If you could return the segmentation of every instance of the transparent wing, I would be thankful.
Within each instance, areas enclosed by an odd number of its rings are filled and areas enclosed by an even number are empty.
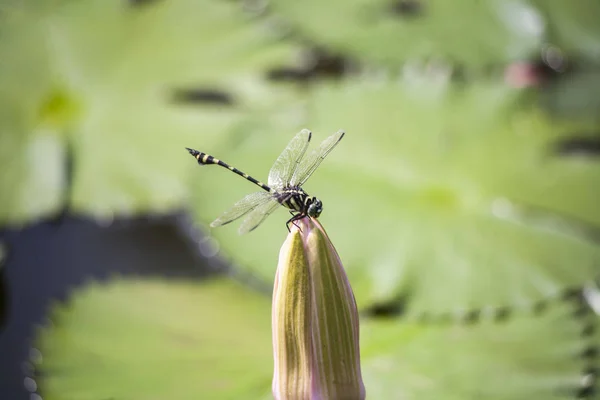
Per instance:
[[[269,192],[256,192],[247,195],[232,206],[230,209],[225,212],[209,225],[212,227],[216,227],[224,225],[233,221],[241,217],[271,200],[275,201],[278,204]]]
[[[268,202],[260,205],[247,215],[243,222],[240,226],[238,231],[240,235],[247,233],[253,230],[257,227],[273,212],[281,205],[276,199],[272,198],[272,202]]]
[[[287,185],[294,173],[297,169],[301,159],[305,153],[311,138],[311,133],[308,129],[303,129],[291,140],[287,146],[279,156],[273,165],[269,173],[268,180],[268,185],[275,189],[280,189]]]
[[[328,155],[344,136],[345,132],[340,130],[335,134],[330,136],[321,143],[318,149],[316,149],[310,154],[302,160],[301,165],[298,167],[289,181],[290,186],[302,186],[324,159]]]

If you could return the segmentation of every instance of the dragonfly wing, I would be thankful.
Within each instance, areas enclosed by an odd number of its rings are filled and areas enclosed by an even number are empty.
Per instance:
[[[276,189],[281,189],[289,182],[294,173],[297,169],[300,162],[305,153],[311,138],[311,133],[308,129],[303,129],[291,140],[287,146],[279,156],[273,165],[269,173],[268,182],[269,186]]]
[[[288,182],[290,186],[302,186],[324,159],[328,155],[344,136],[345,132],[341,130],[323,141],[320,146],[304,159],[301,164],[296,170]]]
[[[256,192],[247,195],[236,203],[228,210],[225,212],[209,225],[212,227],[218,227],[229,223],[245,215],[271,200],[274,200],[271,194],[267,192]]]
[[[241,235],[249,232],[253,230],[257,227],[273,212],[281,205],[276,199],[272,198],[272,201],[267,203],[262,204],[249,213],[242,223],[239,228],[239,234]]]

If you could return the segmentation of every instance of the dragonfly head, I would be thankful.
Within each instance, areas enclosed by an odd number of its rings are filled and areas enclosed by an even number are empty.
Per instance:
[[[309,216],[314,218],[318,218],[320,215],[322,211],[323,207],[321,200],[317,199],[316,197],[312,197],[310,202],[308,203],[307,214]]]

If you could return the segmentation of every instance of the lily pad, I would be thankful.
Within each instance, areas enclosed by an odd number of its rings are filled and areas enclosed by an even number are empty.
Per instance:
[[[222,280],[201,283],[145,281],[119,281],[104,285],[96,285],[77,291],[69,304],[55,307],[50,317],[52,324],[38,331],[36,358],[37,382],[41,396],[48,399],[79,400],[107,398],[147,399],[151,398],[198,399],[269,399],[272,365],[269,298],[249,291],[239,284]],[[502,322],[493,322],[484,315],[476,325],[426,325],[395,319],[362,319],[361,324],[361,352],[363,377],[369,399],[464,399],[473,398],[502,399],[543,398],[572,399],[594,383],[583,376],[588,366],[585,357],[596,337],[583,338],[584,317],[575,315],[573,303],[555,302],[541,314],[519,313]]]
[[[534,0],[532,2],[542,15],[548,27],[547,41],[552,45],[556,46],[569,57],[586,62],[592,61],[596,63],[600,61],[600,28],[597,22],[600,11],[600,3],[594,0],[584,0],[576,2],[563,2],[559,0]]]
[[[182,204],[188,192],[181,178],[189,164],[180,152],[194,140],[209,143],[218,142],[222,133],[236,124],[238,116],[250,106],[257,115],[281,100],[262,83],[262,71],[269,65],[282,62],[291,56],[291,48],[275,40],[267,30],[245,18],[236,5],[225,2],[200,2],[185,0],[152,3],[142,7],[131,7],[124,1],[91,0],[84,2],[63,1],[40,7],[31,0],[2,8],[0,56],[0,163],[12,166],[0,173],[0,222],[18,224],[55,213],[66,206],[78,212],[108,219],[114,215],[169,210]],[[232,105],[206,104],[187,106],[173,103],[173,93],[182,88],[216,90],[231,94],[235,101]],[[72,171],[68,170],[68,159],[72,159]]]
[[[395,320],[372,320],[363,325],[362,332],[363,377],[369,398],[410,400],[417,399],[442,399],[446,400],[473,399],[559,399],[588,398],[581,395],[592,382],[583,378],[585,363],[580,356],[585,349],[585,342],[580,338],[581,323],[571,316],[571,307],[565,303],[553,306],[544,316],[520,315],[501,324],[488,321],[472,326],[459,325],[442,327],[417,325]]]
[[[398,1],[380,0],[376,1],[362,0],[320,2],[316,0],[301,3],[287,0],[276,0],[272,2],[272,12],[286,21],[301,36],[340,52],[349,54],[358,59],[376,63],[387,67],[400,66],[408,61],[416,59],[444,59],[472,67],[479,67],[526,58],[539,51],[546,33],[545,21],[536,8],[526,1],[499,2],[495,1]]]
[[[400,83],[367,81],[341,84],[324,84],[311,91],[304,127],[312,128],[315,143],[343,127],[348,131],[343,140],[303,187],[324,202],[324,211],[320,218],[337,248],[351,280],[360,307],[401,298],[406,300],[408,313],[434,312],[445,313],[489,306],[529,306],[597,276],[600,248],[591,238],[600,227],[599,191],[600,163],[591,158],[563,157],[553,151],[555,143],[576,131],[594,129],[588,124],[554,119],[520,97],[523,93],[501,85],[483,84],[460,88],[441,82],[413,81]],[[288,218],[282,208],[248,236],[237,236],[237,223],[212,231],[235,262],[270,281],[276,265],[277,248],[287,232],[283,223]],[[269,167],[299,127],[290,125],[249,129],[247,142],[234,149],[222,149],[215,155],[263,180],[267,175]],[[197,199],[194,206],[199,219],[209,222],[243,196],[257,188],[219,167],[204,167],[193,175]]]
[[[144,281],[130,282],[124,281],[114,282],[109,285],[96,285],[77,292],[69,305],[55,307],[51,316],[52,324],[40,330],[37,345],[42,355],[36,367],[42,373],[37,385],[44,399],[78,400],[118,398],[137,399],[196,399],[269,398],[272,375],[272,357],[270,323],[270,299],[252,292],[235,283],[218,280],[199,283]]]
[[[600,73],[593,71],[583,71],[566,74],[548,85],[543,92],[542,103],[552,114],[564,116],[598,121],[600,118],[600,98],[598,94],[600,90]]]

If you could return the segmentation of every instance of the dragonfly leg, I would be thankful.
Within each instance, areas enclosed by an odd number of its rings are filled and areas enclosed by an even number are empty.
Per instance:
[[[289,225],[291,223],[295,226],[302,232],[302,231],[299,225],[296,224],[296,222],[306,216],[306,214],[302,213],[300,213],[294,214],[293,211],[290,211],[290,214],[292,214],[292,218],[291,218],[286,222],[286,226],[288,230],[288,232],[291,232]]]
[[[295,216],[294,212],[291,210],[289,210],[289,212],[292,216],[292,218],[291,218],[286,222],[286,226],[288,230],[288,232],[291,232],[291,230],[289,226],[290,223],[294,221],[293,220]]]
[[[294,222],[294,219],[296,215],[291,211],[290,210],[290,214],[292,214],[292,218],[291,218],[286,222],[286,226],[288,230],[288,232],[291,232],[291,230],[289,226],[289,224]]]

